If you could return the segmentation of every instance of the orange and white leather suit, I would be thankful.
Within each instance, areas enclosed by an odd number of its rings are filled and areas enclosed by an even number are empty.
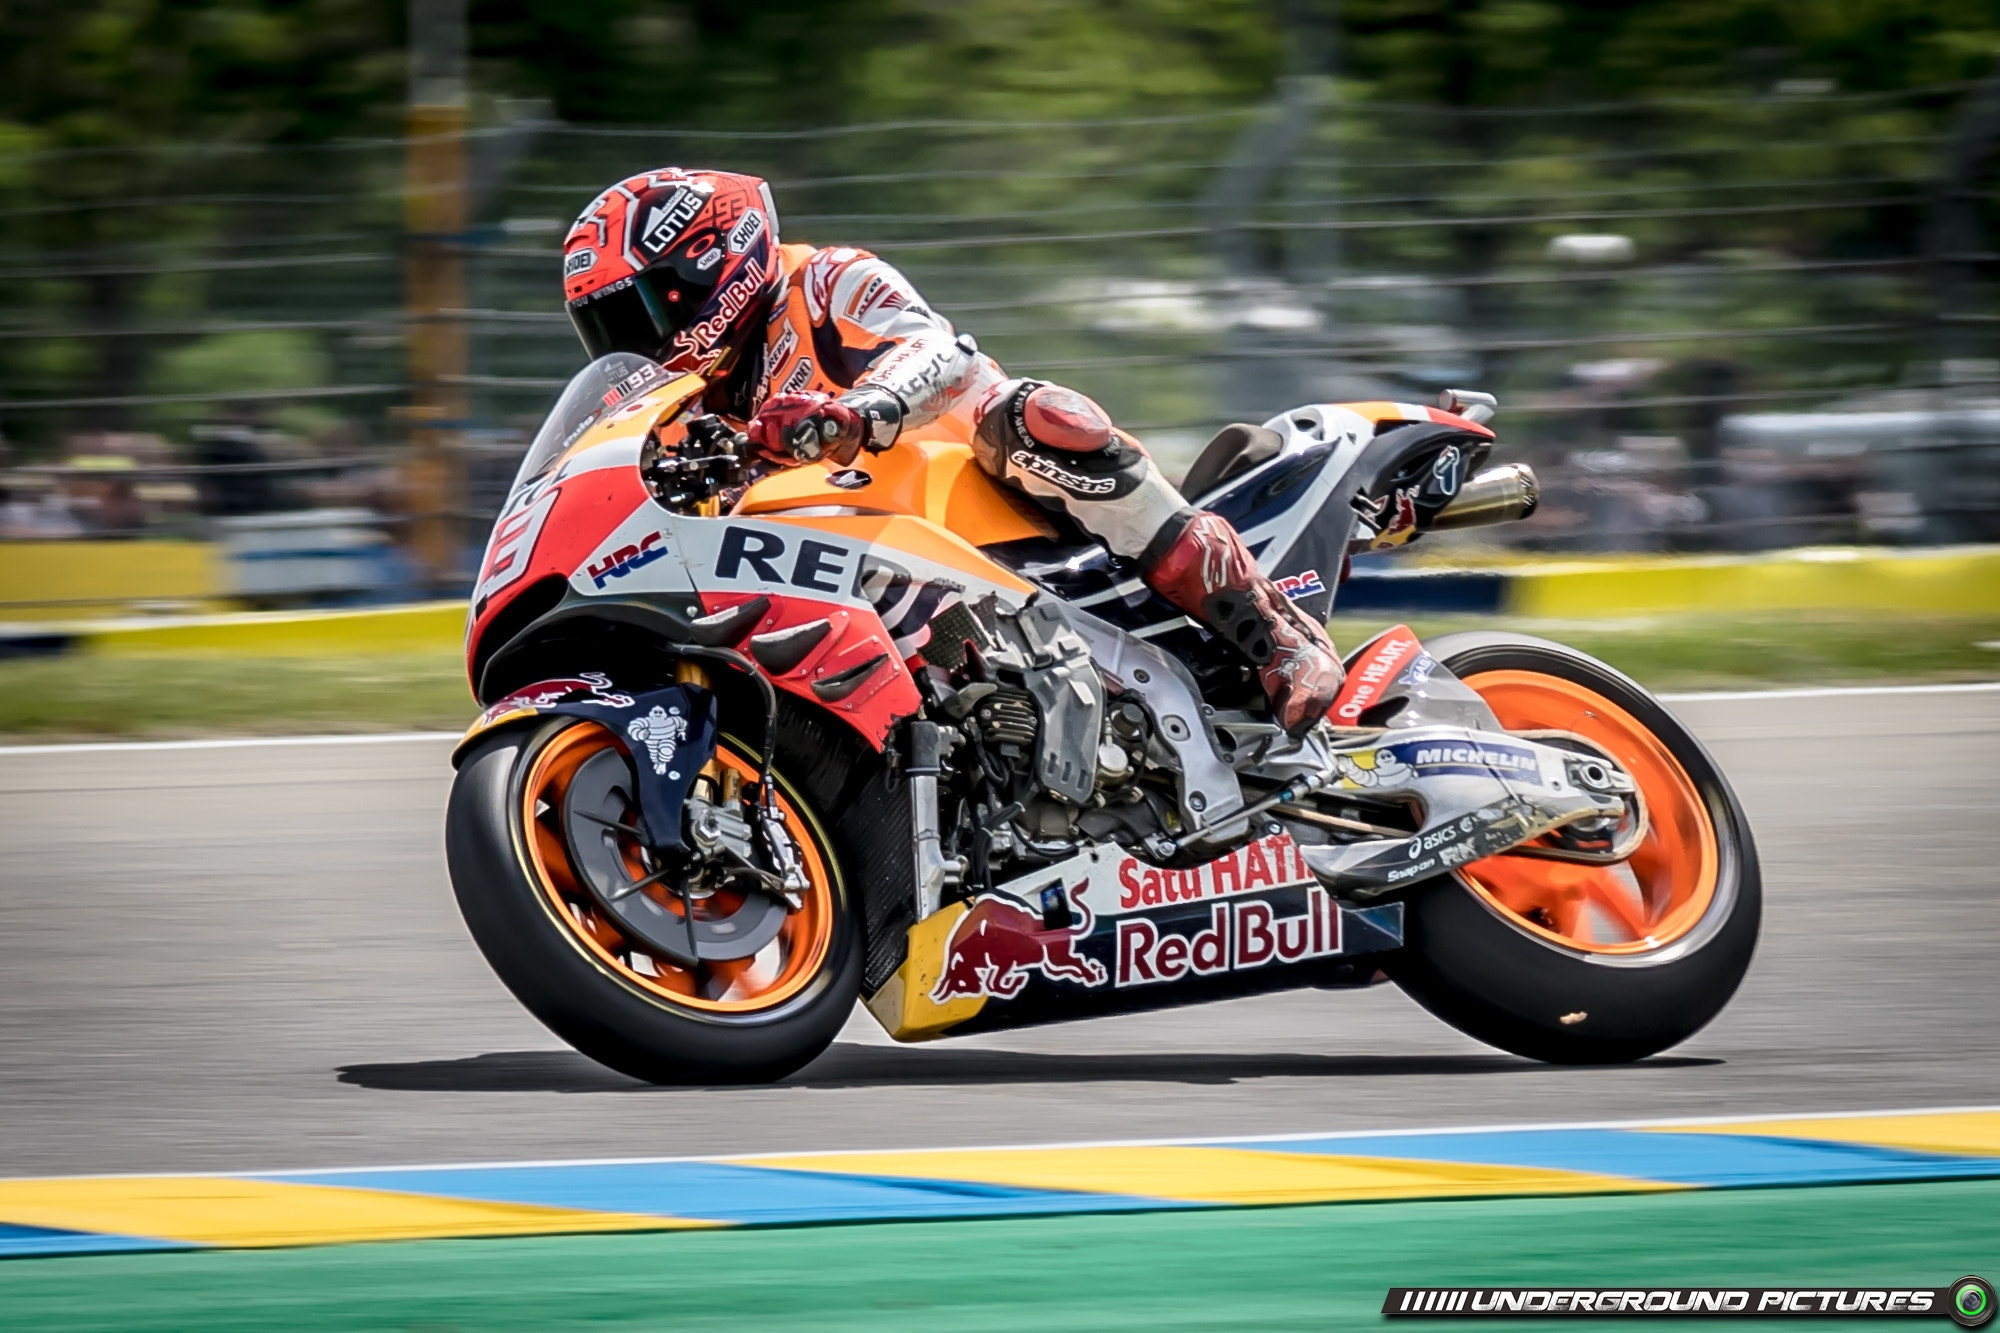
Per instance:
[[[1316,724],[1332,704],[1342,677],[1340,661],[1321,626],[1304,615],[1260,572],[1235,530],[1222,517],[1190,507],[1141,446],[1090,399],[1062,386],[1009,376],[930,306],[897,268],[864,249],[781,244],[769,188],[755,177],[671,168],[621,181],[584,211],[565,242],[564,276],[571,316],[590,351],[636,350],[712,379],[711,407],[748,421],[749,436],[774,463],[851,462],[862,449],[890,449],[901,432],[951,415],[984,469],[1041,506],[1059,511],[1116,554],[1133,560],[1151,588],[1237,648],[1255,666],[1280,724],[1296,735]]]

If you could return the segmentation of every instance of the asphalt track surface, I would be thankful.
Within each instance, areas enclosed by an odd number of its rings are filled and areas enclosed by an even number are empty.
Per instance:
[[[1684,700],[1674,705],[1716,753],[1747,806],[1765,862],[1767,905],[1761,953],[1736,1001],[1710,1028],[1676,1051],[1623,1069],[1560,1069],[1518,1060],[1460,1037],[1388,986],[1359,994],[1307,992],[908,1048],[890,1045],[862,1014],[821,1061],[773,1088],[664,1089],[635,1084],[569,1051],[523,1012],[486,969],[455,914],[440,846],[449,744],[429,738],[355,744],[0,752],[0,1175],[223,1170],[1037,1142],[1992,1104],[2000,1089],[2000,690]]]

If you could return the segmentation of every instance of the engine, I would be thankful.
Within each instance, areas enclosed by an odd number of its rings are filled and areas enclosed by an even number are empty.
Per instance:
[[[975,605],[957,604],[934,618],[923,655],[930,666],[925,683],[947,725],[940,761],[940,848],[945,862],[960,861],[969,888],[1070,856],[1088,842],[1114,841],[1156,858],[1169,855],[1180,821],[1176,812],[1176,762],[1145,703],[1108,683],[1062,606],[1039,600],[1014,613],[990,599]]]

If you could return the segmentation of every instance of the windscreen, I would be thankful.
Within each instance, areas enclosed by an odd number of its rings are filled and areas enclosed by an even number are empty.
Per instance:
[[[583,368],[573,377],[542,424],[523,459],[514,482],[515,489],[541,472],[565,449],[608,412],[670,378],[670,373],[647,357],[621,352],[603,356]]]

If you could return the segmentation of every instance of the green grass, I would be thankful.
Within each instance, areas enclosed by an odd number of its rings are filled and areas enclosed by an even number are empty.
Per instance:
[[[1562,642],[1598,657],[1657,691],[1864,683],[2000,680],[2000,647],[1981,647],[1982,642],[2000,645],[2000,616],[1963,617],[1773,613],[1757,616],[1685,616],[1623,622],[1509,620],[1491,617],[1414,617],[1410,627],[1426,637],[1452,630],[1493,627],[1508,628]],[[1345,649],[1382,628],[1381,618],[1336,618],[1331,627],[1337,642]]]
[[[456,650],[424,654],[321,659],[196,656],[117,657],[86,655],[0,661],[0,735],[41,740],[338,731],[459,729],[475,715]],[[1460,628],[1506,625],[1574,645],[1619,667],[1654,689],[1748,688],[1796,684],[2000,679],[2000,650],[1979,645],[2000,642],[2000,618],[1772,615],[1757,617],[1683,617],[1640,622],[1514,622],[1480,617],[1418,617],[1411,625],[1426,636]],[[1387,617],[1345,617],[1333,622],[1335,641],[1349,649],[1388,624]]]
[[[2000,1248],[2000,1180],[1911,1185],[1700,1191],[1676,1194],[1269,1208],[1000,1220],[365,1245],[282,1251],[231,1251],[0,1261],[0,1330],[64,1330],[68,1333],[354,1333],[382,1330],[553,1333],[569,1330],[810,1330],[814,1333],[890,1333],[895,1330],[1124,1330],[1264,1333],[1381,1327],[1380,1307],[1389,1286],[1731,1287],[1944,1286],[1968,1272],[1991,1277]],[[1513,1330],[1579,1325],[1507,1319]]]
[[[477,711],[465,680],[462,656],[454,650],[431,653],[338,658],[183,656],[118,657],[83,654],[0,661],[0,735],[41,739],[271,734],[362,731],[453,730],[465,727]]]

